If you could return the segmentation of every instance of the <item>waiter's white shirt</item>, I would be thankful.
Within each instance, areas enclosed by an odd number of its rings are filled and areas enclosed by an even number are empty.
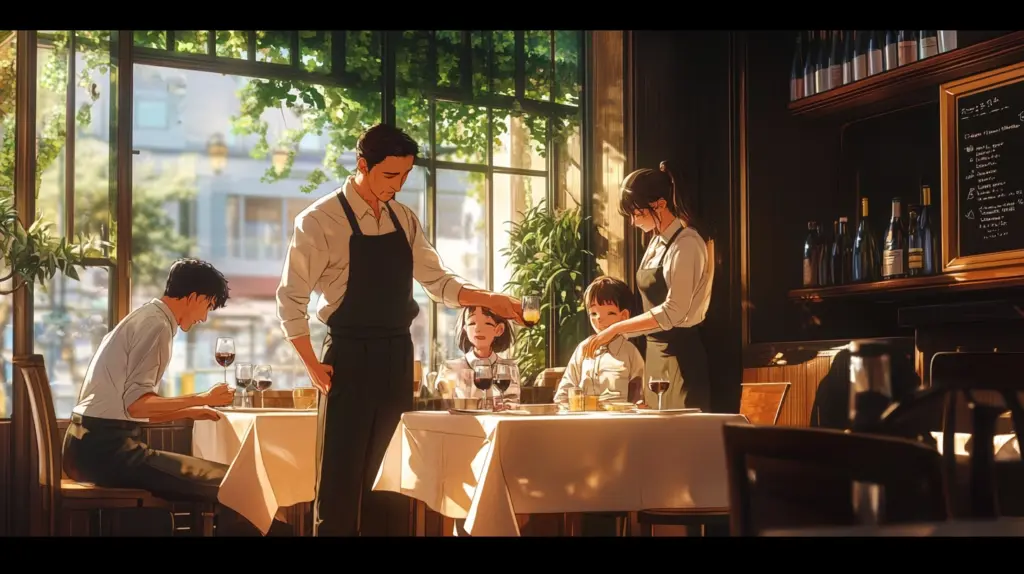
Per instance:
[[[467,371],[472,373],[473,367],[480,365],[487,365],[492,367],[499,363],[509,366],[511,372],[512,382],[504,394],[504,400],[507,404],[514,405],[520,403],[520,373],[514,360],[501,358],[497,353],[492,353],[488,358],[480,358],[471,350],[461,358],[446,361],[444,366],[435,382],[435,389],[438,382],[447,381],[451,383],[448,373],[463,372]],[[455,384],[453,389],[447,389],[455,398],[474,399],[484,398],[484,393],[472,385],[472,376],[468,375],[466,381],[468,385]],[[496,388],[491,388],[491,397],[500,394]]]
[[[130,416],[127,408],[146,393],[158,393],[160,383],[171,357],[174,337],[178,329],[177,323],[171,310],[160,299],[153,299],[130,313],[103,338],[88,367],[79,397],[79,401],[72,413],[91,417],[142,422],[148,419],[136,419]]]
[[[681,222],[677,217],[659,234],[652,238],[638,268],[645,269],[656,268],[664,253],[663,273],[668,289],[666,301],[649,309],[662,331],[677,327],[690,327],[700,324],[705,318],[710,303],[713,274],[713,262],[709,262],[706,241],[691,227],[685,227],[672,242],[668,243],[677,230],[683,227]]]
[[[594,383],[593,391],[601,395],[616,397],[624,401],[628,398],[628,383],[637,377],[643,382],[645,363],[638,349],[622,336],[617,336],[608,345],[608,351],[595,358],[583,358],[582,350],[586,341],[580,343],[575,350],[567,366],[553,399],[555,403],[564,403],[568,401],[568,390],[572,387],[579,388],[586,377]]]
[[[352,235],[351,227],[335,190],[319,199],[300,213],[294,221],[294,232],[290,243],[277,293],[278,314],[285,337],[289,340],[309,334],[308,304],[312,291],[321,295],[316,314],[324,324],[340,305],[347,290],[349,275],[349,240]],[[395,208],[395,214],[409,241],[413,255],[413,276],[421,285],[431,299],[457,309],[459,292],[470,284],[445,267],[436,251],[426,238],[421,223],[411,209],[393,199],[389,204]],[[342,188],[364,235],[382,235],[396,231],[385,203],[380,205],[380,219],[376,219],[370,206],[357,192],[354,185],[354,177],[349,176]]]

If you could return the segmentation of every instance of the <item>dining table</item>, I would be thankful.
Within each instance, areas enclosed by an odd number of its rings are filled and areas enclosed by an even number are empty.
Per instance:
[[[620,512],[650,509],[723,508],[729,506],[722,427],[728,423],[747,423],[744,415],[700,413],[679,414],[594,412],[541,415],[521,412],[463,414],[441,411],[405,412],[393,435],[372,489],[400,493],[423,502],[427,507],[447,517],[465,521],[459,528],[470,536],[519,536],[518,514]]]
[[[265,535],[269,530],[280,509],[314,500],[316,474],[315,453],[317,421],[317,410],[282,408],[249,408],[228,407],[218,409],[222,416],[216,421],[204,420],[196,421],[193,427],[192,448],[195,457],[230,465],[218,494],[218,501],[246,518]]]

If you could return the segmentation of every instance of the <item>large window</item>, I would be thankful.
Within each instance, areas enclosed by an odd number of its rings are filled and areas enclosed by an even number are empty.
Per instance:
[[[134,46],[131,78],[132,118],[119,118],[116,80],[110,55],[113,33],[105,31],[39,32],[36,115],[38,148],[37,217],[52,224],[54,237],[79,237],[104,243],[90,252],[77,279],[58,273],[34,290],[33,344],[46,359],[58,417],[68,417],[92,355],[113,321],[161,293],[170,262],[185,255],[207,259],[227,275],[232,290],[230,304],[188,333],[178,333],[164,393],[200,392],[224,377],[212,359],[215,338],[234,337],[239,361],[273,365],[276,388],[289,388],[305,377],[302,367],[280,330],[274,296],[295,217],[313,201],[336,188],[355,167],[354,143],[364,129],[383,120],[404,127],[421,145],[421,157],[397,199],[414,210],[446,266],[480,287],[504,291],[515,270],[508,265],[509,231],[532,206],[553,212],[578,207],[581,201],[581,32],[572,31],[252,31],[132,31]],[[452,355],[456,313],[432,302],[417,284],[413,293],[421,309],[412,329],[418,357],[426,371]],[[0,30],[0,197],[13,194],[14,49]],[[11,297],[0,296],[0,417],[10,403]],[[118,247],[118,209],[130,199],[132,212],[119,233],[131,237],[130,246]],[[540,341],[551,339],[549,326],[566,321],[556,313],[531,332]],[[562,300],[584,286],[585,273],[560,290]],[[316,320],[311,322],[313,344],[318,346],[327,329]],[[118,164],[130,160],[132,181],[119,181]],[[118,150],[117,137],[131,137],[132,149]],[[570,239],[563,249],[582,250],[587,244]],[[312,317],[318,302],[315,293],[308,308]],[[527,352],[544,354],[536,345]]]
[[[0,200],[6,201],[9,208],[13,208],[14,188],[13,162],[15,145],[16,91],[16,35],[14,30],[0,30]],[[10,417],[11,413],[12,380],[13,372],[11,361],[13,348],[13,328],[12,324],[13,298],[10,293],[15,283],[6,265],[0,259],[0,418]]]

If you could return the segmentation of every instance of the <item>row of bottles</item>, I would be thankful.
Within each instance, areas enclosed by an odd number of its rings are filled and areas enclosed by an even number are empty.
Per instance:
[[[847,217],[843,216],[834,221],[832,233],[827,236],[816,221],[808,222],[804,248],[802,287],[816,287],[868,282],[912,276],[930,275],[941,272],[938,247],[937,216],[931,203],[931,188],[926,184],[921,186],[920,204],[911,204],[908,217],[904,218],[902,198],[893,198],[891,217],[881,241],[872,228],[869,218],[869,202],[867,197],[861,197],[860,219],[855,235],[851,237]]]
[[[807,31],[797,35],[790,80],[790,100],[794,101],[849,84],[873,75],[956,49],[957,45],[957,30],[929,30],[837,31]]]

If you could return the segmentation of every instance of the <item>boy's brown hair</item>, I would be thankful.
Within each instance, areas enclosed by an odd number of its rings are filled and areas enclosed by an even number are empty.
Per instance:
[[[611,304],[616,306],[621,310],[631,311],[633,294],[627,284],[622,281],[609,276],[600,276],[592,281],[585,291],[583,297],[585,305],[588,309],[591,305]]]

